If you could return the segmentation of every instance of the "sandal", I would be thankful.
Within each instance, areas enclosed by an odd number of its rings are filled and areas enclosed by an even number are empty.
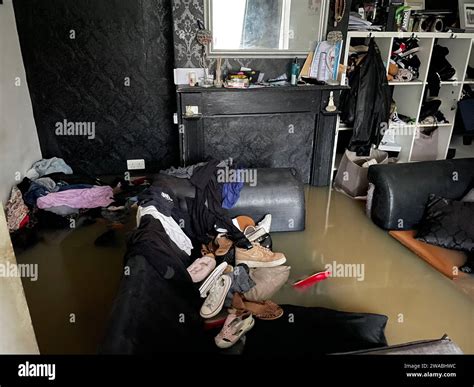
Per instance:
[[[234,293],[232,304],[232,308],[240,312],[250,311],[256,318],[263,320],[274,320],[279,318],[283,316],[283,309],[279,306],[273,302],[269,300],[258,302],[245,300],[240,293]]]
[[[229,314],[226,319],[223,328],[215,338],[216,345],[220,348],[228,348],[235,344],[244,334],[253,328],[255,321],[252,316],[251,312],[245,312],[241,314]]]

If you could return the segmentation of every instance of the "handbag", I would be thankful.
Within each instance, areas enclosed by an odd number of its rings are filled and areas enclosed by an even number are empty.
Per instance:
[[[436,160],[438,156],[439,129],[435,129],[428,133],[419,131],[419,137],[415,139],[412,152],[411,161],[427,161]]]
[[[375,160],[379,164],[387,164],[389,160],[388,153],[377,149],[371,149],[370,156],[357,156],[355,152],[346,150],[344,154],[338,169],[334,183],[334,188],[339,191],[344,193],[354,198],[362,198],[367,196],[369,184],[368,179],[368,167],[364,167],[363,165],[370,160]]]

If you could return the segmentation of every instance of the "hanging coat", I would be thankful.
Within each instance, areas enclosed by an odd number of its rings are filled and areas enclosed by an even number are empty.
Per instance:
[[[371,144],[378,144],[381,137],[381,131],[383,124],[388,125],[392,97],[386,74],[386,68],[381,57],[379,49],[374,40],[370,40],[368,52],[356,68],[350,78],[349,82],[350,90],[344,91],[341,97],[341,102],[342,112],[341,117],[342,121],[353,126],[353,134],[348,149],[351,151],[356,152],[358,156],[365,156],[370,154]]]

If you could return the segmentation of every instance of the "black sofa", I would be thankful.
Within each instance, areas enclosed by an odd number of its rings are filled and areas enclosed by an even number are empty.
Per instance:
[[[218,332],[204,330],[204,323],[198,312],[202,304],[197,285],[193,283],[186,269],[193,259],[170,243],[160,222],[146,214],[141,220],[139,227],[130,235],[124,261],[129,274],[123,276],[118,294],[113,304],[109,324],[99,349],[101,354],[149,354],[161,352],[205,352],[212,353],[218,350],[212,337]],[[255,327],[248,336],[247,353],[278,352],[282,353],[309,352],[321,354],[382,347],[386,345],[384,330],[387,320],[386,316],[374,314],[338,312],[322,308],[307,308],[285,305],[284,309],[287,314],[297,315],[295,324],[287,324],[288,316],[274,322],[257,321]],[[291,169],[258,169],[258,184],[254,187],[246,185],[243,189],[237,206],[229,212],[233,215],[246,214],[258,219],[268,213],[272,213],[272,231],[294,231],[304,229],[305,212],[303,187],[295,171]],[[181,209],[186,209],[186,197],[194,197],[194,190],[187,180],[160,174],[154,177],[153,183],[172,196]]]
[[[374,186],[370,209],[371,218],[375,224],[386,230],[410,230],[415,229],[422,219],[427,201],[430,194],[434,194],[451,199],[459,199],[468,191],[474,181],[474,158],[462,159],[383,165],[375,165],[370,167],[368,173],[368,179]]]

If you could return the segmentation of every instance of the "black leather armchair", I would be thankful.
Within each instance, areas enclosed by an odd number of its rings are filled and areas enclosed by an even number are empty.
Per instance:
[[[369,167],[368,176],[369,182],[375,185],[372,199],[371,212],[371,217],[374,223],[385,230],[410,230],[416,228],[423,216],[426,203],[430,194],[434,194],[451,199],[459,199],[471,188],[474,181],[474,158],[463,159],[384,165],[377,165]]]

